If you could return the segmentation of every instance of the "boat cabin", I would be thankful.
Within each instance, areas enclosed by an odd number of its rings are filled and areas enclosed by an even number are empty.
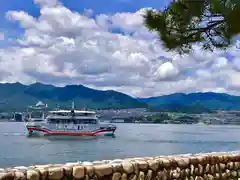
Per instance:
[[[68,110],[59,110],[55,111],[51,111],[50,110],[49,115],[58,116],[74,116],[72,115],[77,116],[94,116],[95,114],[95,112],[91,111],[84,111]]]
[[[97,124],[97,118],[95,114],[95,112],[89,111],[64,110],[59,110],[55,111],[50,111],[48,116],[47,118],[47,122],[51,124]]]

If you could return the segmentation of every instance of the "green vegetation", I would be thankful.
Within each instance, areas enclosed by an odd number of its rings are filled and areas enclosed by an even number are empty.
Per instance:
[[[145,24],[147,28],[151,31],[157,32],[164,45],[169,51],[176,50],[180,53],[187,53],[191,51],[193,43],[200,43],[200,44],[204,50],[225,49],[233,44],[233,37],[240,33],[240,24],[238,18],[240,15],[240,0],[173,0],[165,9],[161,10],[148,10],[144,16]]]
[[[191,94],[178,93],[167,95],[155,97],[145,98],[139,98],[138,100],[141,102],[148,103],[150,111],[179,112],[192,114],[197,113],[195,114],[202,113],[210,113],[215,111],[216,110],[240,110],[240,96],[235,96],[227,94],[221,93],[205,92],[207,93],[189,93]]]
[[[209,109],[204,107],[204,106],[196,104],[192,105],[183,105],[173,104],[169,104],[171,105],[167,105],[164,107],[155,107],[149,108],[149,111],[156,112],[154,111],[169,112],[181,113],[192,114],[209,113],[215,112]]]
[[[162,112],[154,115],[150,115],[145,117],[141,115],[136,115],[138,116],[128,118],[126,122],[135,122],[135,120],[145,123],[149,123],[164,124],[168,123],[175,124],[192,124],[197,123],[199,122],[199,118],[195,117],[195,116],[193,117],[189,115],[183,114],[178,113],[169,115],[171,113]]]
[[[170,115],[169,117],[167,113],[158,113],[158,114],[151,116],[151,121],[154,123],[162,123],[167,120],[171,120],[171,119]]]
[[[140,98],[136,99],[125,94],[111,90],[107,91],[102,91],[93,89],[80,85],[71,85],[63,87],[58,87],[36,83],[28,86],[18,83],[11,84],[7,83],[5,84],[0,84],[0,112],[7,111],[23,111],[30,105],[34,105],[39,101],[46,103],[50,109],[60,106],[62,108],[71,108],[72,101],[74,101],[77,108],[106,109],[115,109],[138,108],[147,108],[151,111],[160,112],[173,112],[194,114],[203,113],[211,113],[212,111],[220,109],[225,110],[240,110],[240,96],[234,96],[226,94],[214,93],[209,92],[207,93],[195,93],[187,94],[179,93],[163,96],[147,98]]]
[[[50,85],[45,85],[40,83],[36,83],[28,86],[18,83],[8,83],[4,84],[0,84],[0,111],[20,111],[25,110],[30,105],[35,105],[39,101],[47,103],[49,108],[56,108],[58,105],[62,108],[71,108],[72,101],[74,101],[77,108],[83,108],[85,107],[93,109],[116,108],[134,108],[147,107],[147,105],[125,94],[111,90],[107,91],[102,91],[93,89],[80,85],[70,85],[63,87],[57,87]]]

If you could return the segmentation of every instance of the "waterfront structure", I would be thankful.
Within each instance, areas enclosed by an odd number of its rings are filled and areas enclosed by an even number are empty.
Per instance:
[[[91,179],[102,180],[106,179],[111,180],[226,180],[238,180],[240,177],[240,152],[225,152],[223,153],[190,154],[180,155],[148,157],[132,158],[121,160],[122,159],[112,160],[108,160],[89,162],[83,162],[60,164],[38,165],[27,167],[21,166],[12,168],[2,169],[0,172],[0,180],[12,180],[16,179],[21,180],[51,180],[74,179],[78,179],[87,180]]]

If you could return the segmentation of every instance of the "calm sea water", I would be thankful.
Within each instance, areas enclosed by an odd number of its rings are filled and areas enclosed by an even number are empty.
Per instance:
[[[2,122],[0,125],[0,167],[7,167],[25,165],[39,164],[60,163],[82,161],[87,161],[122,158],[148,156],[153,156],[169,154],[192,153],[219,151],[231,151],[240,150],[240,126],[212,126],[190,125],[166,125],[144,124],[117,124],[118,127],[115,138],[109,137],[104,137],[88,140],[72,138],[59,140],[51,140],[44,138],[27,138],[24,123],[18,123]]]

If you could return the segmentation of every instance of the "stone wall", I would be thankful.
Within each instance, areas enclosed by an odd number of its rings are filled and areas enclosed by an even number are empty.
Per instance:
[[[135,158],[120,160],[115,160],[109,161],[109,160],[89,162],[68,163],[60,165],[39,165],[27,167],[20,166],[9,169],[0,169],[0,180],[69,180],[73,179],[78,180],[96,180],[100,179],[115,180],[176,180],[225,180],[240,180],[240,153],[236,152],[232,152],[230,153],[219,153],[197,154],[193,155],[191,154],[171,156],[146,157],[144,158]]]

